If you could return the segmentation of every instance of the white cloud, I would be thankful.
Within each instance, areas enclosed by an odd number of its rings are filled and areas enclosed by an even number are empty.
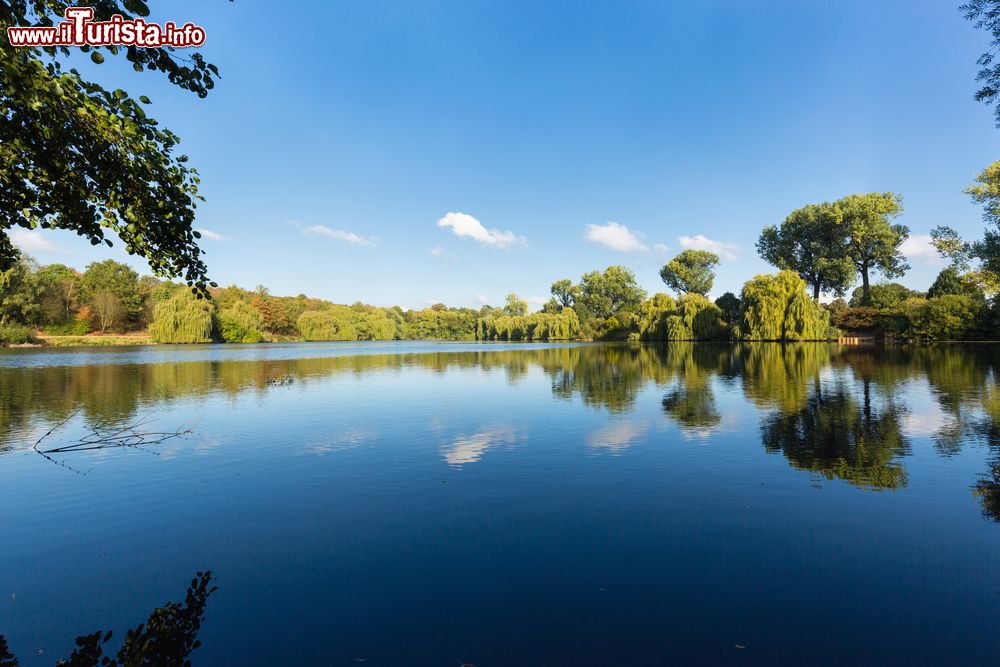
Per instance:
[[[685,249],[706,250],[715,253],[722,259],[731,261],[737,259],[737,254],[741,249],[738,245],[712,240],[701,234],[694,236],[679,236],[678,240],[681,246]]]
[[[474,293],[473,296],[475,302],[481,305],[487,305],[490,301],[489,297],[480,293]]]
[[[514,234],[511,230],[503,231],[497,229],[486,229],[480,221],[469,215],[458,212],[450,212],[437,221],[437,227],[450,228],[455,235],[461,237],[468,237],[482,244],[501,248],[505,248],[515,245],[527,245],[527,238]]]
[[[531,305],[541,308],[549,299],[549,297],[541,296],[528,296],[525,300]]]
[[[667,258],[670,252],[670,248],[666,244],[660,243],[656,243],[653,247],[654,251],[662,258]]]
[[[913,235],[908,238],[901,244],[900,249],[904,256],[911,261],[928,266],[942,266],[945,262],[931,243],[932,239],[929,235]]]
[[[67,251],[53,243],[50,239],[44,237],[40,230],[13,229],[10,233],[10,237],[13,244],[21,250],[30,253],[35,252],[64,253]]]
[[[604,225],[587,224],[584,239],[605,246],[620,252],[647,251],[648,247],[641,241],[642,234],[629,230],[626,226],[610,221]]]
[[[446,251],[442,246],[434,246],[429,249],[428,254],[432,257],[443,259],[451,260],[458,259],[455,255]]]
[[[449,465],[458,466],[479,461],[487,450],[503,444],[512,445],[518,440],[518,435],[512,426],[500,426],[470,435],[457,437],[449,444],[441,447],[441,454]]]
[[[376,247],[380,240],[373,236],[363,237],[351,232],[343,230],[335,230],[323,225],[314,225],[302,229],[303,233],[309,235],[323,236],[337,240],[344,241],[353,246]]]
[[[637,439],[644,435],[649,429],[650,424],[625,421],[616,423],[611,423],[590,433],[587,438],[588,444],[594,449],[604,449],[614,453],[620,453],[629,447]]]
[[[226,235],[204,228],[199,228],[194,230],[201,234],[203,238],[214,241],[232,241],[233,237]]]

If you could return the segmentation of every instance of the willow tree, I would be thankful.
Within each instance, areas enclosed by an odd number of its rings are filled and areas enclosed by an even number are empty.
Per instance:
[[[774,275],[759,275],[744,285],[741,296],[742,314],[737,333],[742,339],[787,341],[804,340],[827,340],[831,335],[828,312],[806,294],[806,283],[795,271],[787,270]]]
[[[244,301],[236,301],[230,306],[219,311],[218,316],[218,325],[219,333],[224,342],[231,343],[260,343],[264,338],[262,331],[265,322],[259,311]]]
[[[0,242],[0,271],[12,267],[19,255],[8,234],[13,227],[66,229],[86,238],[94,245],[114,243],[105,234],[110,229],[124,244],[126,252],[144,257],[156,275],[182,278],[202,294],[210,284],[197,242],[200,235],[193,228],[199,181],[197,172],[187,164],[188,158],[176,151],[180,139],[147,114],[149,99],[143,95],[137,99],[122,89],[110,90],[86,79],[75,69],[67,66],[78,50],[89,51],[92,62],[100,64],[108,57],[124,57],[136,71],[161,71],[173,85],[204,98],[213,87],[219,71],[198,53],[177,54],[173,48],[108,47],[13,47],[5,34],[7,26],[50,26],[61,19],[67,3],[54,0],[19,0],[0,3]],[[143,0],[102,0],[93,4],[95,21],[106,21],[116,14],[128,19],[148,16],[149,9]]]
[[[165,343],[207,343],[213,340],[215,305],[208,299],[198,299],[191,293],[185,290],[168,300],[157,305],[154,310],[153,322],[149,325],[149,334],[154,342]]]

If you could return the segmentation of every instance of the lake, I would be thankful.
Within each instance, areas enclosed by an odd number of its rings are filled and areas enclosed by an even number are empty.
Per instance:
[[[71,654],[76,636],[113,629],[107,651],[113,655],[125,634],[170,600],[180,602],[197,571],[212,570],[210,593],[192,657],[194,665],[402,665],[903,664],[997,664],[1000,648],[1000,347],[847,348],[821,344],[522,345],[518,344],[398,343],[11,350],[0,352],[0,516],[4,546],[0,571],[0,630],[23,665],[51,665]]]

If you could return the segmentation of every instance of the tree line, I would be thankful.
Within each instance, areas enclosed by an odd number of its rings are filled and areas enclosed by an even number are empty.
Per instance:
[[[115,260],[90,263],[82,273],[61,263],[43,266],[24,256],[0,274],[0,343],[26,343],[36,335],[79,336],[91,333],[148,332],[153,341],[167,343],[255,343],[280,340],[345,341],[416,339],[530,341],[565,340],[829,340],[848,330],[910,340],[958,340],[997,339],[1000,328],[1000,161],[983,171],[967,192],[983,209],[987,228],[981,240],[964,241],[951,227],[939,226],[931,234],[935,248],[949,262],[925,292],[888,281],[909,269],[901,250],[910,230],[894,220],[902,211],[902,197],[893,193],[854,194],[832,202],[809,204],[790,213],[781,224],[764,228],[756,244],[761,257],[780,270],[776,274],[754,276],[737,295],[729,292],[714,300],[709,299],[720,257],[705,250],[685,250],[665,264],[658,274],[672,293],[646,294],[629,267],[613,266],[583,274],[577,282],[563,278],[551,284],[551,297],[538,312],[530,313],[527,302],[512,292],[502,307],[450,308],[440,303],[421,310],[377,307],[358,302],[348,306],[305,296],[279,297],[260,286],[251,291],[234,286],[192,290],[190,286],[143,275]],[[820,304],[821,293],[838,297],[830,303]],[[861,285],[847,294],[860,277]]]

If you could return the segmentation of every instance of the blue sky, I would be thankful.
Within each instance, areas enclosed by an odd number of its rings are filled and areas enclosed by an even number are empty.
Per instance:
[[[983,167],[1000,157],[1000,137],[987,107],[974,103],[976,61],[989,37],[972,29],[949,0],[638,2],[620,3],[458,2],[319,2],[299,16],[274,12],[275,3],[176,1],[154,4],[154,20],[194,21],[207,29],[206,55],[224,76],[206,100],[172,88],[154,74],[135,74],[126,63],[82,64],[88,76],[153,98],[153,115],[177,133],[203,180],[197,227],[213,232],[203,242],[211,277],[221,284],[266,285],[273,292],[418,308],[439,300],[458,307],[501,302],[507,292],[546,298],[551,281],[614,264],[630,265],[647,291],[664,291],[658,268],[683,247],[715,247],[724,255],[713,292],[736,291],[752,275],[773,270],[757,257],[753,245],[763,225],[780,223],[793,208],[855,192],[894,191],[903,194],[912,270],[901,282],[925,290],[941,266],[922,240],[934,225],[949,224],[970,238],[982,233],[980,212],[961,191]],[[82,266],[95,259],[128,257],[116,250],[95,249],[69,234],[48,232],[19,233],[19,242],[40,261]]]

